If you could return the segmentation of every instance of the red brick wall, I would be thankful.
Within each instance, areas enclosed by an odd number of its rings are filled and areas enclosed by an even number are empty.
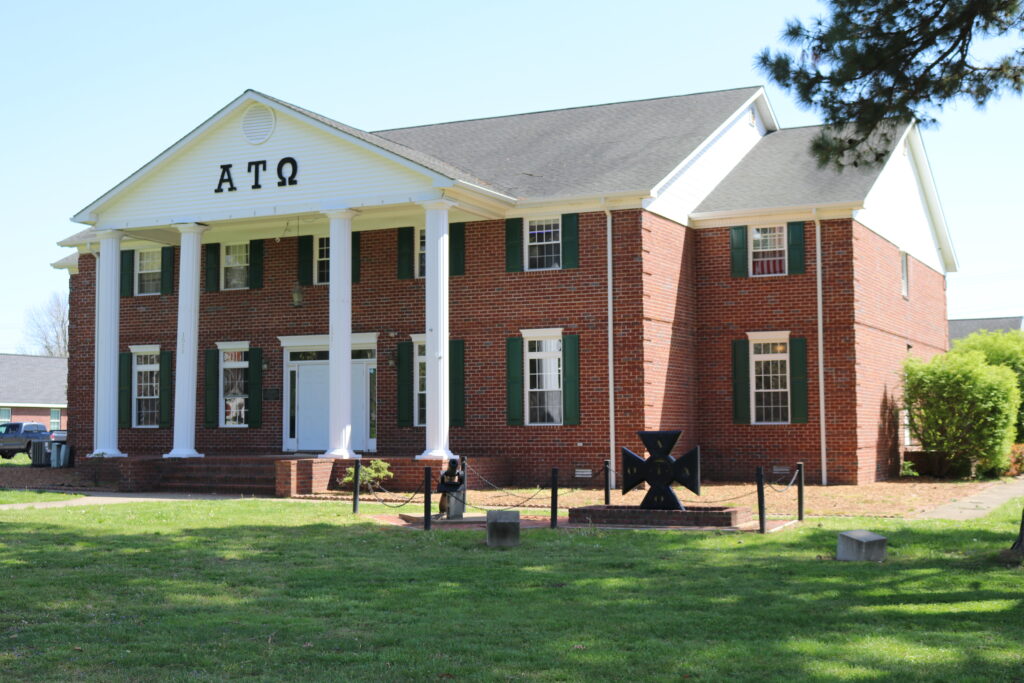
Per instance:
[[[25,407],[11,407],[11,422],[34,422],[43,424],[48,430],[50,427],[51,408]],[[61,409],[61,428],[66,430],[68,417],[66,409]],[[2,403],[0,403],[0,407],[7,407]]]
[[[81,455],[92,452],[93,438],[94,348],[96,259],[90,254],[80,252],[78,262],[78,273],[69,277],[69,323],[68,344],[69,348],[67,393],[68,407],[68,440],[78,463]]]

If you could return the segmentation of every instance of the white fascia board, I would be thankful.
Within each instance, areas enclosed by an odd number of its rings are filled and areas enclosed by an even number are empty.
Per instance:
[[[812,213],[816,208],[818,218],[824,219],[852,217],[853,212],[863,208],[863,200],[825,204],[812,204],[725,211],[691,213],[688,225],[695,228],[714,227],[759,219],[774,220],[784,220],[788,218],[809,220]]]
[[[507,217],[532,217],[562,213],[642,208],[644,199],[650,198],[650,192],[646,190],[632,190],[623,192],[556,197],[537,201],[521,201],[507,213]]]
[[[253,91],[247,90],[204,122],[173,144],[152,160],[140,168],[120,183],[73,216],[71,221],[92,225],[98,220],[98,210],[117,195],[126,190],[154,169],[175,155],[232,112],[248,102],[258,102],[281,114],[297,118],[310,125],[378,155],[389,159],[407,168],[430,178],[436,187],[447,187],[454,184],[454,180],[410,160],[339,130],[294,110],[282,106]],[[192,222],[193,219],[171,221],[174,222]],[[158,225],[162,223],[152,223],[149,225]]]
[[[934,180],[920,133],[918,125],[914,122],[910,127],[906,138],[910,148],[914,165],[921,183],[934,235],[946,272],[958,272],[958,262],[945,219]]]
[[[23,408],[54,408],[67,409],[67,403],[34,403],[4,402],[0,402],[0,407]]]
[[[514,204],[518,201],[516,197],[510,196],[488,188],[462,180],[457,180],[453,183],[455,187],[468,189],[476,193],[487,196],[508,204]]]

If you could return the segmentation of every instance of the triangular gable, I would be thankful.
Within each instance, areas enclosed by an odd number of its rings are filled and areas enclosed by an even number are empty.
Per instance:
[[[377,145],[373,135],[326,119],[253,91],[248,91],[72,218],[76,221],[111,227],[135,227],[193,220],[209,220],[315,210],[345,203],[385,203],[414,200],[435,188],[453,185],[459,170],[383,140]],[[246,117],[253,104],[258,106],[260,115]],[[260,135],[269,131],[269,138],[259,142]]]

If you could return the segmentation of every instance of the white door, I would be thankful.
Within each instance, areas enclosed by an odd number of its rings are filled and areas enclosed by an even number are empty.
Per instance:
[[[297,451],[324,451],[328,448],[329,410],[328,364],[324,363],[303,363],[298,365],[296,406],[296,427]]]

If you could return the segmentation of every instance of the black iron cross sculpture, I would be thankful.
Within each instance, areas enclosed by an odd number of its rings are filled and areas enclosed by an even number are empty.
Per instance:
[[[681,484],[696,494],[700,496],[700,467],[699,446],[677,459],[670,455],[682,431],[678,431],[643,431],[637,432],[651,456],[646,461],[627,448],[622,448],[623,485],[622,494],[626,493],[641,483],[648,483],[649,489],[639,507],[645,509],[685,510],[670,486],[675,482]]]

